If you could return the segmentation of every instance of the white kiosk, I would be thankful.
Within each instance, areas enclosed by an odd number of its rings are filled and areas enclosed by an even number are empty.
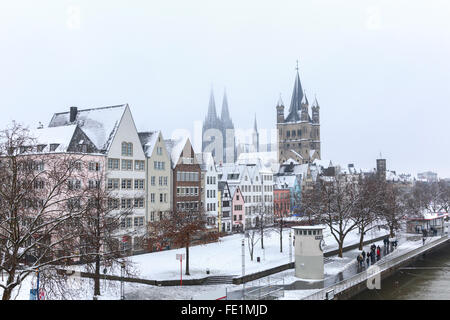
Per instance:
[[[295,276],[300,278],[320,280],[324,279],[324,271],[323,248],[324,248],[323,231],[324,227],[320,226],[297,226],[291,228],[294,230],[295,262]]]

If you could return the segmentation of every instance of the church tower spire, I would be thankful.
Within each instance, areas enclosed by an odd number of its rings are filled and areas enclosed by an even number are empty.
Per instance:
[[[211,89],[209,102],[208,111],[206,118],[205,124],[211,125],[215,125],[217,121],[217,116],[215,104],[214,94],[212,89]]]
[[[252,134],[254,150],[257,152],[259,152],[259,135],[257,127],[256,113],[255,112],[254,125],[253,132]]]
[[[298,62],[297,60],[296,77],[292,94],[291,101],[291,102],[288,115],[286,119],[286,122],[295,122],[300,120],[299,112],[301,111],[301,105],[303,98],[303,91],[299,75],[298,68]]]

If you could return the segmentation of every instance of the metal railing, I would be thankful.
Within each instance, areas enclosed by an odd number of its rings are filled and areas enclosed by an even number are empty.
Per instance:
[[[388,257],[392,257],[392,255],[385,256],[375,264],[376,268],[370,268],[365,271],[340,282],[334,285],[330,286],[303,298],[305,300],[327,300],[327,292],[332,291],[335,295],[372,278],[379,275],[380,277],[382,272],[407,260],[424,252],[437,245],[443,243],[449,239],[447,235],[443,235],[440,239],[437,239],[423,245],[406,253],[387,260]]]
[[[255,280],[249,283],[247,288],[243,291],[243,299],[246,300],[250,299],[251,300],[259,300],[272,299],[279,298],[284,296],[284,278],[274,277],[266,277],[268,278]]]

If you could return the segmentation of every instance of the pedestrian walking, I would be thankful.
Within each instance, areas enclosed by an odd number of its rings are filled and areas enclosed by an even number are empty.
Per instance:
[[[425,239],[427,238],[423,237],[423,246],[425,243]]]
[[[370,261],[369,256],[369,252],[367,255],[366,262],[367,266],[369,266]]]
[[[366,255],[366,254],[364,250],[363,250],[361,254],[362,254],[363,260],[364,262]]]
[[[377,261],[379,261],[381,256],[380,248],[378,245],[377,250]]]
[[[359,267],[362,267],[363,262],[363,258],[361,254],[359,254],[357,258],[358,263]]]

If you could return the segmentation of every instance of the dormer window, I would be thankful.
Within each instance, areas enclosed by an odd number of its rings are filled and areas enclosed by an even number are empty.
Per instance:
[[[83,153],[87,153],[87,145],[85,144],[79,144],[78,147],[79,152]]]
[[[50,144],[50,151],[54,151],[58,148],[59,144]]]
[[[126,142],[122,142],[122,156],[133,156],[133,144],[131,143]]]
[[[43,152],[44,148],[45,150],[46,145],[38,145],[37,148],[37,152]]]

